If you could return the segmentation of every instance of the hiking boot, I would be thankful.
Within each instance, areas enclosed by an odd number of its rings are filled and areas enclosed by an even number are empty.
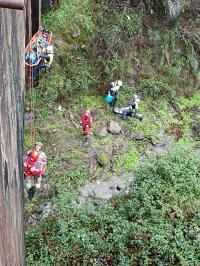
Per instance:
[[[33,200],[32,199],[36,191],[36,189],[34,185],[33,187],[31,187],[28,191],[29,200]]]

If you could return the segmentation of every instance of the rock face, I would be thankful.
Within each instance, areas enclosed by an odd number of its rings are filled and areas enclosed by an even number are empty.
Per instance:
[[[0,8],[0,94],[0,265],[6,265],[21,266],[25,265],[24,260],[24,237],[23,226],[24,222],[23,211],[23,179],[22,162],[23,140],[23,101],[24,79],[24,70],[25,20],[25,11],[20,11]]]
[[[118,193],[122,191],[124,193],[128,193],[129,190],[128,187],[133,179],[133,174],[131,174],[130,177],[127,176],[123,179],[113,176],[108,180],[103,182],[97,181],[94,183],[89,183],[85,185],[81,188],[81,193],[83,198],[93,197],[105,199],[107,200],[112,198],[114,194]],[[81,202],[76,202],[79,204],[81,204]]]
[[[111,121],[108,122],[107,127],[108,131],[113,134],[119,134],[121,130],[121,128],[117,122],[111,120]]]

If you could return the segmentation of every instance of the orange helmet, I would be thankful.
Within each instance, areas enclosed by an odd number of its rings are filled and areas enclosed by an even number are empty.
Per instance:
[[[35,162],[39,159],[39,155],[40,155],[38,151],[34,150],[30,153],[30,160]]]

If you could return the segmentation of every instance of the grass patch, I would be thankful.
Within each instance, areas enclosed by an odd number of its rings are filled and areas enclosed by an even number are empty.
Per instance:
[[[186,109],[187,108],[191,108],[195,106],[200,106],[200,94],[199,92],[195,92],[192,97],[180,97],[178,101],[179,108],[182,110]]]
[[[133,144],[134,143],[128,143],[128,149],[126,153],[122,155],[121,154],[115,162],[115,171],[119,172],[131,172],[135,169],[137,161],[139,157],[139,154],[136,148]]]

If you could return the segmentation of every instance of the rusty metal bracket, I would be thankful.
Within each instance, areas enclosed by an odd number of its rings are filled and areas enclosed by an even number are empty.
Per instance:
[[[4,8],[8,8],[12,9],[23,10],[25,6],[25,4],[24,0],[0,0],[0,9],[1,7]]]

